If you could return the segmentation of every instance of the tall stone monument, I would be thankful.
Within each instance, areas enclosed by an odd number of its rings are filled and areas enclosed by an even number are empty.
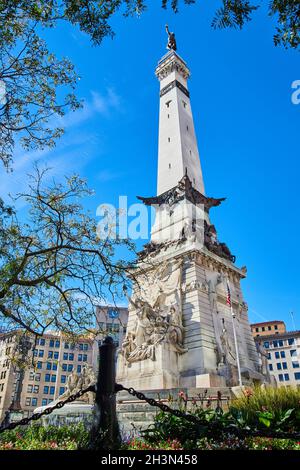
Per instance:
[[[129,302],[129,317],[126,337],[118,356],[117,379],[121,383],[142,390],[171,389],[181,387],[218,387],[238,385],[237,350],[243,383],[265,380],[259,369],[259,360],[250,329],[246,304],[243,299],[240,282],[246,275],[246,269],[235,266],[235,258],[226,245],[218,240],[217,231],[210,221],[210,209],[219,206],[224,199],[205,196],[204,185],[187,82],[190,72],[184,60],[178,55],[175,37],[167,28],[169,52],[161,58],[156,69],[156,75],[160,83],[160,104],[157,196],[141,199],[146,205],[155,206],[156,218],[151,233],[151,240],[139,254],[136,270],[132,274],[133,289]],[[237,349],[234,340],[233,324],[237,335]],[[228,304],[228,285],[230,290],[231,308]]]

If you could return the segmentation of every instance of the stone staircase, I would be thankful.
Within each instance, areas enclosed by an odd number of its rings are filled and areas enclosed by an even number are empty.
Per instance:
[[[135,436],[139,435],[141,431],[147,429],[153,422],[155,415],[160,411],[158,407],[152,406],[146,402],[140,400],[124,391],[117,394],[117,412],[121,433],[125,436]],[[225,411],[232,396],[230,388],[225,387],[223,388],[210,388],[206,389],[202,388],[186,388],[162,390],[141,391],[147,396],[168,405],[172,408],[178,408],[178,397],[179,392],[183,392],[188,396],[187,409],[192,408],[192,399],[196,400],[197,405],[206,408],[208,403],[213,410],[217,405],[217,398],[218,392],[221,392],[221,401],[222,407]]]

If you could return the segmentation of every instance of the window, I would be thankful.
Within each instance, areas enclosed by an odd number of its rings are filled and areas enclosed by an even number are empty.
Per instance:
[[[296,372],[298,373],[294,373],[295,380],[300,380],[300,372]]]
[[[45,374],[45,382],[50,382],[50,374]]]
[[[37,369],[42,369],[42,362],[38,361],[37,364]]]
[[[81,373],[82,366],[81,365],[77,365],[77,373]]]
[[[270,346],[268,341],[264,342],[264,346],[267,350],[269,347]]]
[[[65,387],[60,387],[59,391],[59,395],[62,395],[65,391]]]
[[[32,406],[37,406],[37,398],[32,398],[31,403]]]
[[[293,345],[295,342],[294,338],[289,338],[288,340],[288,344],[291,345]]]
[[[82,354],[79,354],[78,357],[78,361],[82,361]]]
[[[268,330],[271,331],[272,327],[271,329],[271,326],[268,326]]]
[[[49,392],[49,386],[44,386],[43,392],[44,394],[48,394]]]
[[[74,353],[70,353],[69,356],[69,360],[72,361],[74,360]]]
[[[87,354],[84,354],[83,357],[83,361],[86,362],[87,360]]]
[[[62,369],[63,371],[67,371],[67,364],[62,364]]]
[[[48,358],[53,358],[53,351],[48,351]]]
[[[278,347],[278,342],[279,341],[275,340],[273,342],[273,347],[277,347],[276,348]]]
[[[58,359],[59,357],[59,352],[54,352],[54,359]]]
[[[168,137],[168,142],[170,142],[170,137]]]
[[[256,328],[255,331],[258,332],[259,332],[259,328]]]
[[[281,351],[280,354],[281,358],[285,358],[286,356],[285,355],[285,351]]]
[[[189,126],[187,124],[186,129],[188,132],[189,130]]]
[[[293,357],[297,357],[297,352],[294,348],[293,350],[290,350],[290,356]]]
[[[292,367],[295,368],[299,368],[299,362],[297,361],[292,361]]]
[[[58,348],[60,347],[60,342],[61,341],[57,340],[55,342],[55,347]]]
[[[51,347],[54,347],[54,341],[52,338],[49,343],[50,348]]]
[[[83,351],[83,343],[80,343],[79,346],[79,350],[82,351]]]
[[[46,367],[47,370],[51,370],[52,365],[51,364],[50,362],[47,362]]]
[[[272,371],[273,371],[273,365],[271,364],[269,364],[269,370]]]
[[[271,352],[268,352],[268,359],[271,360]]]
[[[52,370],[55,371],[57,370],[57,363],[53,363],[52,366]]]
[[[278,378],[279,376],[279,381],[282,382],[284,381],[283,374],[279,374]]]
[[[265,331],[265,327],[262,327],[262,331],[264,332]]]
[[[55,387],[53,386],[51,386],[50,389],[50,395],[54,395],[55,391]]]
[[[65,350],[66,349],[69,349],[69,343],[66,342],[64,345]]]
[[[48,399],[44,398],[42,400],[42,406],[46,406],[47,404],[47,400]]]
[[[278,325],[274,325],[274,329],[277,330],[278,330]]]
[[[44,338],[40,338],[39,344],[42,346],[46,345],[45,344],[45,339]]]
[[[34,357],[37,357],[38,355],[38,350],[36,349],[34,349],[33,353]]]
[[[280,358],[280,355],[278,351],[276,351],[275,354],[275,358],[278,359]]]
[[[51,381],[52,383],[56,382],[56,375],[54,374],[55,375],[51,375]]]
[[[40,373],[36,373],[35,376],[35,381],[38,381],[39,382],[41,378],[41,374]]]
[[[282,368],[281,363],[277,363],[276,366],[277,364],[277,370],[281,370]]]
[[[39,385],[34,385],[33,389],[33,393],[37,394],[38,392],[39,394]]]
[[[285,373],[287,374],[284,374],[285,381],[289,381],[289,374]]]
[[[32,393],[33,385],[28,385],[27,390],[28,393]]]
[[[30,371],[29,374],[29,380],[34,380],[35,376],[34,372],[32,371]]]
[[[30,406],[31,402],[31,398],[29,397],[27,397],[25,402],[25,406]]]
[[[73,370],[73,365],[72,364],[68,364],[68,372],[72,372]]]
[[[61,375],[61,383],[66,383],[66,375]]]
[[[183,107],[186,108],[187,103],[183,100],[182,99]]]
[[[44,357],[44,350],[39,350],[39,352],[38,356],[40,357]]]
[[[279,347],[283,347],[283,340],[279,340],[278,343]]]
[[[287,363],[285,362],[282,363],[282,367],[285,371],[287,368]]]
[[[63,360],[68,360],[68,353],[64,352],[63,355]]]

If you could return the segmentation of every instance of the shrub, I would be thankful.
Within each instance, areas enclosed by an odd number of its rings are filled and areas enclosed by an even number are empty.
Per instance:
[[[59,450],[63,449],[68,450],[74,450],[86,445],[88,437],[88,432],[82,424],[58,427],[52,426],[47,426],[45,427],[38,424],[35,424],[30,426],[18,426],[15,430],[3,432],[0,436],[0,450],[8,450],[12,449],[21,450],[47,450]]]

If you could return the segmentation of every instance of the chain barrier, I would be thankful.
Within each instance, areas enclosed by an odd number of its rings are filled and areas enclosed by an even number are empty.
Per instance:
[[[293,439],[300,439],[300,432],[295,432],[291,433],[280,431],[273,432],[266,430],[252,430],[248,428],[239,428],[235,425],[222,426],[217,422],[208,422],[200,419],[194,415],[172,408],[165,404],[152,398],[147,397],[144,393],[137,391],[131,387],[129,388],[125,387],[121,384],[115,384],[115,394],[121,391],[125,391],[142,401],[144,401],[150,405],[158,408],[165,413],[169,413],[179,418],[183,418],[192,423],[204,427],[208,427],[207,434],[212,434],[215,432],[221,433],[220,432],[238,436],[239,437],[263,437],[270,438]],[[54,410],[62,408],[65,405],[74,401],[83,395],[88,392],[95,392],[96,386],[91,384],[90,386],[71,395],[66,399],[57,403],[53,406],[47,408],[43,411],[34,414],[30,417],[21,419],[17,422],[11,423],[5,427],[0,427],[0,434],[8,430],[12,430],[21,425],[27,425],[32,421],[36,421],[42,417],[51,414]],[[218,405],[216,409],[220,408]]]
[[[80,397],[84,394],[88,392],[95,392],[95,385],[90,385],[88,388],[82,389],[75,393],[71,395],[66,399],[55,404],[54,406],[46,408],[45,410],[34,414],[30,417],[22,419],[16,422],[11,423],[4,427],[0,426],[0,434],[8,430],[12,430],[21,425],[28,425],[32,421],[36,421],[43,416],[51,414],[54,410],[62,408],[65,405],[74,401]]]
[[[116,384],[115,392],[126,391],[131,395],[139,399],[139,400],[147,402],[149,405],[154,406],[160,409],[164,412],[169,413],[177,417],[185,419],[200,426],[207,426],[208,428],[207,433],[211,434],[214,432],[221,432],[235,435],[238,437],[264,437],[269,438],[292,439],[300,439],[300,432],[295,432],[291,433],[282,431],[255,430],[239,428],[235,425],[223,426],[216,422],[208,422],[200,419],[195,416],[188,413],[185,413],[177,409],[174,409],[165,404],[158,401],[153,398],[149,398],[141,392],[136,391],[131,387],[127,388],[120,384]]]

